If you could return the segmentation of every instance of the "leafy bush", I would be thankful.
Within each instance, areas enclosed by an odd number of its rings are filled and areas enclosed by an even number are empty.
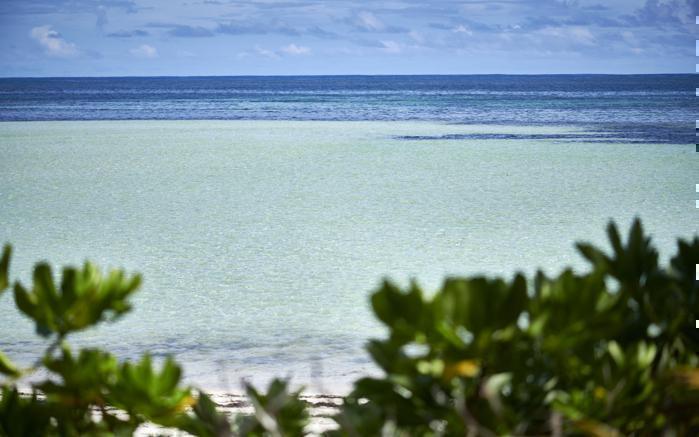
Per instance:
[[[19,282],[14,283],[14,296],[16,305],[22,313],[34,321],[37,333],[51,342],[39,361],[29,369],[21,369],[0,352],[0,374],[5,375],[0,401],[0,435],[14,436],[131,434],[142,424],[147,422],[183,430],[199,436],[224,436],[234,434],[228,419],[216,411],[216,405],[202,392],[180,384],[181,367],[169,357],[158,370],[147,353],[137,362],[120,362],[108,352],[90,348],[74,352],[66,340],[67,336],[103,321],[114,321],[132,309],[129,299],[141,284],[139,275],[127,276],[123,271],[113,271],[105,276],[94,266],[88,263],[81,269],[64,268],[60,285],[56,287],[51,269],[47,264],[39,263],[34,270],[32,287],[29,291]],[[246,429],[238,434],[257,435],[268,429],[287,434],[287,425],[291,433],[298,434],[305,424],[305,404],[288,394],[286,382],[274,380],[269,395],[259,395],[250,386],[249,391],[257,396],[256,415],[246,420]],[[42,366],[51,375],[46,380],[33,384],[30,395],[21,394],[16,383]],[[11,249],[6,246],[0,259],[0,295],[7,288]],[[258,424],[257,417],[265,419]]]
[[[326,434],[341,436],[404,435],[660,435],[683,436],[699,435],[699,333],[693,320],[699,316],[699,287],[695,277],[699,256],[699,239],[678,242],[678,251],[667,266],[659,266],[658,254],[636,220],[625,243],[612,223],[607,229],[613,253],[608,254],[586,243],[577,246],[591,266],[583,275],[568,269],[552,278],[540,272],[529,282],[520,273],[510,280],[483,277],[447,278],[440,289],[428,297],[415,282],[404,288],[387,281],[370,298],[376,316],[389,328],[387,338],[369,341],[368,351],[384,376],[357,380],[335,419],[339,428]],[[37,265],[31,290],[15,283],[15,300],[18,308],[35,322],[37,333],[52,340],[40,363],[54,377],[34,385],[30,395],[20,396],[15,382],[35,369],[21,369],[0,353],[0,373],[7,375],[0,402],[0,435],[36,435],[129,434],[146,421],[200,435],[303,436],[309,418],[305,405],[284,381],[273,380],[265,394],[246,386],[255,414],[237,419],[233,427],[215,408],[215,404],[202,392],[180,385],[180,368],[171,358],[156,369],[147,354],[137,363],[120,362],[109,353],[92,348],[73,352],[65,336],[102,321],[118,319],[131,308],[128,300],[140,283],[139,277],[113,271],[105,277],[89,263],[81,270],[65,269],[60,287],[55,286],[48,265]],[[10,253],[7,247],[0,262],[0,291],[10,285],[7,275]]]
[[[699,317],[699,294],[694,270],[699,262],[699,239],[678,242],[678,252],[665,269],[658,265],[658,254],[636,220],[625,243],[612,223],[607,230],[613,251],[611,256],[586,243],[577,246],[592,267],[588,273],[578,274],[569,269],[552,279],[539,272],[530,285],[521,274],[510,280],[479,277],[447,279],[435,295],[428,299],[415,282],[404,290],[387,281],[371,298],[375,313],[389,330],[388,339],[370,341],[368,351],[385,374],[383,378],[365,378],[357,381],[337,421],[342,425],[338,435],[377,435],[385,433],[400,435],[545,435],[581,434],[600,435],[699,435],[699,333],[693,320]]]

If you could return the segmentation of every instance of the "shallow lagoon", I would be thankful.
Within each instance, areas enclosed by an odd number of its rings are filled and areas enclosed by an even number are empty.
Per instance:
[[[174,353],[185,364],[188,378],[208,389],[235,390],[240,377],[263,379],[272,374],[287,375],[317,391],[342,391],[348,382],[372,369],[362,351],[363,341],[382,332],[369,313],[366,296],[384,275],[404,282],[413,276],[428,289],[436,287],[443,276],[455,274],[533,272],[537,266],[553,273],[566,264],[584,268],[572,245],[579,238],[604,243],[603,227],[611,217],[626,228],[635,215],[641,216],[664,255],[674,249],[674,237],[696,234],[695,186],[698,175],[694,145],[600,143],[549,139],[468,139],[467,134],[568,134],[581,129],[560,127],[459,125],[420,122],[223,121],[0,122],[0,240],[15,245],[13,276],[27,280],[35,260],[47,259],[55,265],[92,260],[103,266],[121,266],[144,274],[145,282],[134,312],[116,324],[82,334],[78,343],[104,345],[129,358],[149,349],[157,354]],[[30,325],[13,312],[9,293],[0,300],[0,349],[27,362],[38,347]],[[437,137],[449,134],[457,139],[404,140],[399,137]]]

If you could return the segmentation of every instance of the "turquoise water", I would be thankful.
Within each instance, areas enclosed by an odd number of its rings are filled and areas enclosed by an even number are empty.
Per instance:
[[[185,364],[188,379],[210,389],[235,389],[240,378],[264,379],[271,375],[288,375],[318,391],[342,391],[352,379],[373,370],[361,348],[367,338],[383,333],[368,311],[367,295],[385,275],[402,282],[414,277],[428,289],[436,287],[444,275],[483,273],[511,274],[520,269],[530,274],[539,266],[552,273],[566,265],[585,267],[572,245],[578,239],[604,243],[603,227],[611,217],[626,228],[635,215],[641,216],[663,253],[674,249],[674,238],[696,234],[695,185],[699,177],[694,145],[565,142],[554,139],[482,139],[492,134],[559,135],[580,132],[574,127],[456,125],[428,122],[364,121],[53,121],[0,123],[0,240],[15,245],[13,276],[28,280],[33,262],[43,258],[55,264],[82,263],[85,259],[144,273],[145,282],[134,312],[115,324],[81,334],[77,343],[109,346],[125,358],[149,350],[157,354],[173,353]],[[0,302],[0,349],[27,362],[40,350],[30,325],[12,310],[12,296],[4,295]]]

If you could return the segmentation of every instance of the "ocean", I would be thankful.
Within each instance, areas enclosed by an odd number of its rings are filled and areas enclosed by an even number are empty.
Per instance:
[[[11,276],[28,282],[34,261],[47,260],[56,266],[92,260],[105,267],[121,267],[144,274],[143,290],[135,297],[135,310],[124,319],[78,335],[75,344],[105,346],[127,359],[149,350],[158,357],[173,354],[184,364],[187,380],[211,390],[238,391],[241,377],[261,381],[273,375],[286,376],[316,392],[343,392],[356,377],[375,371],[362,348],[367,339],[384,334],[368,308],[368,294],[386,277],[404,284],[413,277],[429,292],[449,275],[555,272],[568,265],[587,268],[572,244],[581,239],[605,245],[604,227],[611,218],[627,229],[633,217],[640,216],[666,260],[678,237],[689,238],[697,234],[695,123],[696,113],[695,75],[621,76],[572,75],[568,76],[418,76],[0,79],[0,240],[16,247]],[[31,325],[14,311],[10,293],[0,297],[0,349],[21,362],[32,362],[44,343],[35,339]]]

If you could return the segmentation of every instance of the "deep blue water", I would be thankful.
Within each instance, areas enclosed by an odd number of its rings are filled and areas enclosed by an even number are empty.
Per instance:
[[[0,120],[219,119],[280,120],[426,120],[456,123],[585,125],[600,133],[599,141],[612,141],[609,137],[626,140],[687,144],[695,142],[694,124],[697,116],[696,75],[546,75],[524,76],[493,75],[445,76],[306,76],[284,77],[156,77],[122,78],[0,78]]]

